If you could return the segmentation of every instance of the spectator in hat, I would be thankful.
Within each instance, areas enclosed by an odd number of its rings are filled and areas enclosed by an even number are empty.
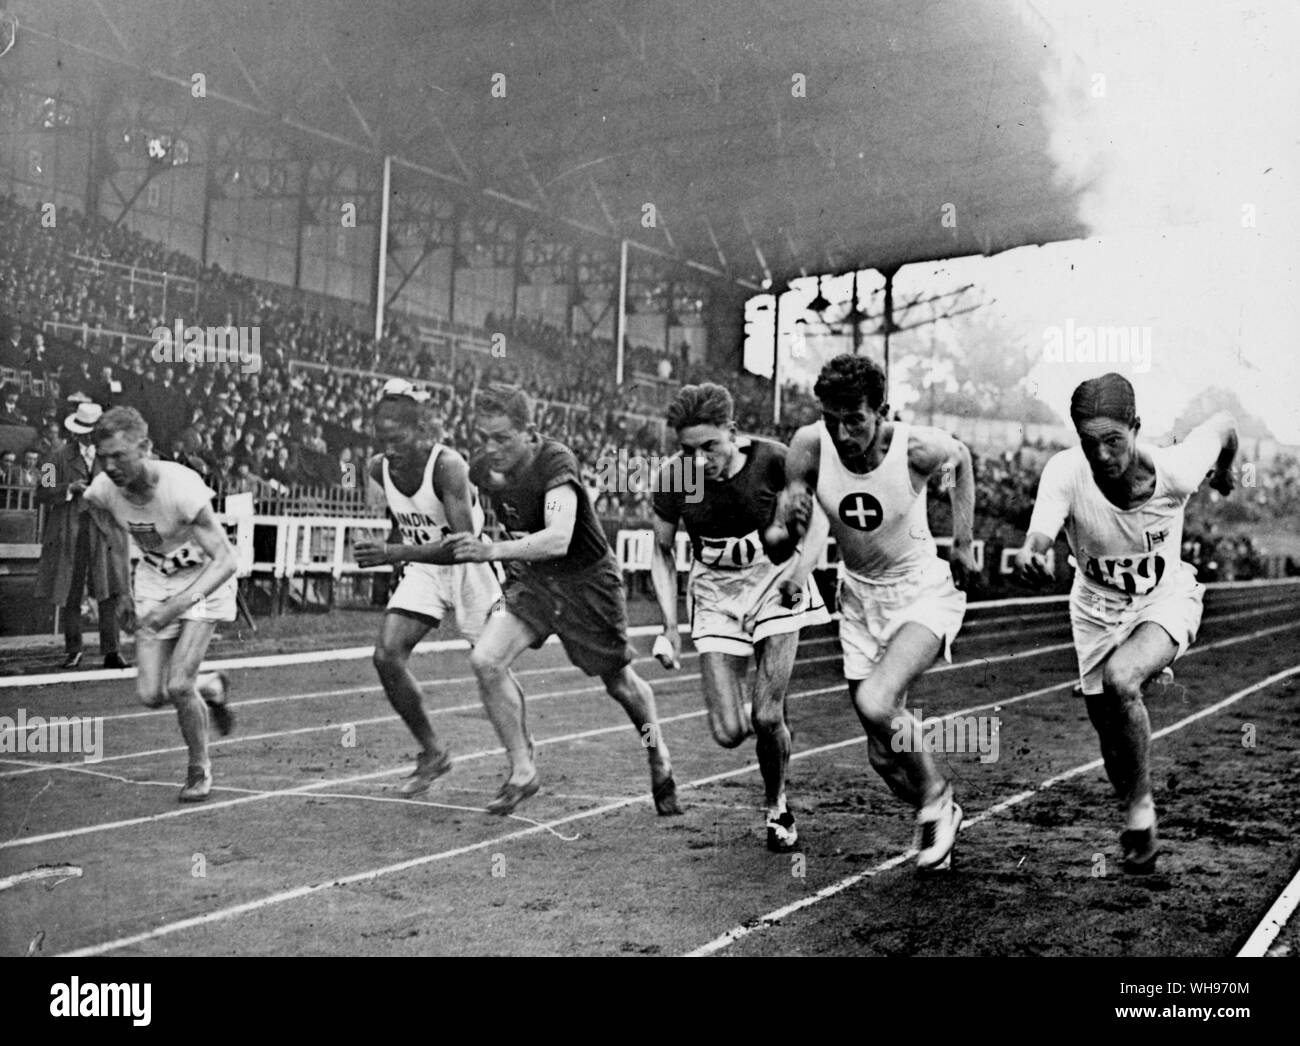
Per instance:
[[[19,409],[20,388],[15,384],[8,383],[3,386],[0,408],[0,425],[24,426],[28,425],[27,415]]]
[[[74,438],[50,458],[54,468],[47,484],[43,482],[36,491],[37,502],[49,507],[36,579],[35,597],[64,607],[65,668],[76,668],[83,658],[81,601],[86,590],[98,604],[100,646],[106,669],[130,667],[119,652],[118,599],[130,594],[129,537],[108,512],[87,503],[83,496],[93,477],[103,470],[96,458],[92,434],[103,408],[92,402],[79,402],[75,413],[65,418],[65,427]]]

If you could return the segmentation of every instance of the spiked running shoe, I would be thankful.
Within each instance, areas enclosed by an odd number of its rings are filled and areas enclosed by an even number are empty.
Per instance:
[[[918,811],[917,822],[919,833],[918,851],[916,861],[918,871],[925,872],[949,869],[957,833],[963,818],[962,808],[953,801],[952,788],[947,786],[940,798],[924,806]]]
[[[1154,823],[1150,828],[1137,830],[1131,829],[1121,832],[1120,838],[1122,851],[1122,868],[1126,873],[1136,875],[1147,875],[1155,872],[1159,849],[1156,829]]]
[[[179,793],[179,802],[200,802],[206,800],[210,795],[212,784],[211,770],[198,766],[190,766],[188,769],[186,782]]]
[[[422,751],[417,758],[416,769],[399,788],[399,793],[404,796],[412,796],[426,791],[435,780],[452,770],[453,759],[449,750],[444,750],[434,755]]]
[[[229,695],[232,688],[228,675],[224,672],[218,672],[217,676],[221,687],[221,696],[219,701],[204,699],[210,710],[213,723],[222,737],[230,734],[234,728],[235,718],[233,711],[228,705]]]
[[[503,785],[496,796],[487,806],[487,812],[497,816],[505,816],[511,814],[521,801],[536,794],[540,788],[540,775],[535,771],[532,777],[526,782],[522,784],[513,784],[508,782]]]
[[[773,853],[788,853],[794,851],[798,844],[798,834],[792,813],[788,809],[775,816],[769,814],[766,824],[767,834],[767,848]]]

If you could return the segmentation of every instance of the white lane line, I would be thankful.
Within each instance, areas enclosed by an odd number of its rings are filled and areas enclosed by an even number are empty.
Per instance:
[[[1300,904],[1300,871],[1298,871],[1281,893],[1237,954],[1237,957],[1263,957]]]
[[[326,731],[336,731],[344,727],[400,722],[400,717],[392,714],[363,720],[340,720],[336,723],[245,735],[211,741],[209,749]],[[960,670],[972,667],[1022,659],[1074,648],[1071,642],[986,658],[974,658],[964,661],[933,666],[926,674]],[[47,772],[81,764],[72,760],[58,762],[33,760],[22,760],[0,757],[0,763],[19,763],[23,769],[0,771],[0,779],[23,776],[34,773]],[[101,757],[97,762],[111,762],[186,752],[186,746],[171,746]],[[525,695],[527,702],[604,691],[603,683],[589,686]],[[481,702],[427,709],[429,715],[481,710]],[[698,680],[700,673],[668,675],[655,681],[660,685]],[[839,653],[811,658],[799,658],[796,664],[809,665],[841,660]]]
[[[310,794],[314,789],[377,779],[401,773],[401,767],[343,778],[334,778],[281,790],[273,790],[238,799],[200,804],[157,814],[98,824],[0,843],[0,850],[52,840],[123,828],[185,816],[191,816],[246,803],[281,796]],[[1186,656],[1191,656],[1295,628],[1298,623],[1289,623],[1193,648]],[[1018,652],[992,658],[932,667],[926,674],[955,670],[978,664],[991,664],[999,660],[1010,660],[1028,655]],[[843,682],[834,686],[789,694],[790,699],[844,690]],[[1061,644],[1036,651],[1042,653],[1061,649],[1072,648],[1072,644]],[[702,712],[660,720],[666,722],[694,717]],[[569,738],[539,740],[538,745],[558,742]],[[60,764],[48,764],[38,769],[58,769]],[[601,732],[612,733],[623,727],[608,727]],[[493,754],[501,754],[504,750],[497,748]]]
[[[243,699],[230,702],[232,708],[239,709],[266,704],[358,695],[368,693],[382,694],[382,686],[375,684]],[[176,713],[173,706],[157,710],[143,710],[96,717],[106,722],[163,717],[173,719]],[[568,663],[551,667],[535,667],[513,671],[517,677],[540,675],[572,674],[582,677],[581,671]],[[421,687],[451,686],[476,684],[476,677],[472,675],[416,680]],[[800,647],[819,645],[838,641],[837,635],[803,640]],[[657,661],[652,656],[634,658],[633,664],[646,664]],[[682,653],[682,661],[700,656],[697,651]],[[17,727],[0,727],[0,736],[16,731]],[[246,686],[241,679],[236,685],[242,690]]]
[[[102,954],[195,927],[205,925],[297,899],[334,887],[351,885],[496,846],[545,831],[553,832],[560,826],[596,817],[637,804],[652,802],[652,797],[646,794],[610,802],[597,807],[536,824],[532,827],[452,849],[425,855],[382,867],[299,887],[153,928],[146,932],[63,953],[62,957],[82,957]],[[1013,704],[1072,686],[1071,681],[951,713],[955,716]],[[698,788],[720,781],[750,774],[760,769],[756,761],[739,768],[714,774],[679,785],[679,791]],[[866,742],[865,735],[791,754],[792,762]],[[838,692],[844,688],[842,684],[788,696],[793,697]],[[703,710],[674,718],[680,719],[702,717],[707,713]]]
[[[254,900],[157,927],[149,931],[65,953],[69,957],[98,955],[198,926],[208,924],[300,898],[337,886],[349,885],[473,852],[624,808],[634,804],[653,801],[651,796],[643,795],[606,804],[477,843],[431,854],[340,878],[299,887]],[[1074,686],[1074,680],[950,713],[945,718],[1012,705]],[[712,775],[678,786],[683,790],[753,773],[759,769],[756,761],[741,768]],[[865,743],[865,735],[791,754],[791,761],[798,760]],[[1237,637],[1193,650],[1189,654],[1229,645],[1295,626],[1289,625],[1263,630],[1252,635]],[[979,818],[985,818],[1035,793],[1027,791],[996,805]],[[788,695],[793,698],[841,691],[843,684]],[[1095,760],[1075,770],[1079,773],[1099,767],[1102,760]],[[706,714],[702,711],[675,717],[681,720]],[[1190,722],[1201,717],[1199,713],[1184,720]],[[908,859],[904,856],[892,859],[896,863]],[[1279,676],[1300,671],[1299,666]],[[1268,679],[1251,690],[1268,684]],[[1231,702],[1220,702],[1216,708]]]
[[[375,647],[371,645],[340,649],[222,659],[204,663],[203,670],[283,667],[332,661],[359,660],[372,656]],[[65,672],[54,672],[37,675],[9,677],[6,682],[6,687],[32,687],[74,682],[85,682],[135,678],[136,668],[121,670],[102,669],[79,672],[72,678]],[[1064,603],[1068,598],[1067,594],[1035,597],[1022,597],[970,603],[966,613],[971,614],[982,610],[1019,606],[1044,607]],[[1206,587],[1211,590],[1222,589],[1265,588],[1299,583],[1294,579],[1273,579],[1257,581],[1209,583]],[[414,647],[415,655],[469,649],[467,640],[427,640]],[[657,636],[663,629],[657,624],[630,627],[628,633],[631,638]],[[543,645],[556,645],[560,641],[553,634]],[[689,632],[689,625],[681,624],[678,631]]]
[[[788,916],[831,897],[866,879],[898,866],[915,855],[915,849],[910,849],[874,866],[838,881],[813,894],[735,927],[688,953],[685,957],[703,957],[715,954],[759,930],[778,924]],[[1033,798],[1046,789],[1104,766],[1102,759],[1094,759],[1046,779],[1035,788],[1017,793],[995,804],[976,816],[965,820],[959,829],[965,832],[1009,809]],[[1300,674],[1300,664],[1274,674],[1153,733],[1153,740],[1176,732],[1276,683]],[[941,718],[946,719],[966,713],[947,714]]]

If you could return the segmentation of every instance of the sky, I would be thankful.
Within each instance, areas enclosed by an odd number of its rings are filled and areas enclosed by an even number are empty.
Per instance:
[[[1165,433],[1188,400],[1208,387],[1227,387],[1285,443],[1300,445],[1300,57],[1300,5],[1290,0],[1263,0],[1251,4],[1219,0],[1094,0],[1032,0],[1084,62],[1087,99],[1045,112],[1061,179],[1085,188],[1079,211],[1092,232],[1088,239],[904,268],[895,280],[899,298],[975,284],[965,301],[981,301],[1013,339],[1034,350],[1038,360],[1029,376],[1039,396],[1065,418],[1071,390],[1083,379],[1116,369],[1133,381],[1146,433]],[[1150,358],[1092,364],[1063,360],[1051,353],[1065,338],[1109,327],[1137,328],[1138,345],[1150,344]],[[813,280],[796,282],[782,303],[783,328],[792,331],[816,289]],[[763,313],[756,316],[747,361],[770,363],[770,318],[761,340]],[[815,352],[791,358],[787,334],[782,363],[790,377],[816,371]],[[836,302],[849,298],[848,277],[824,282],[826,296]],[[862,295],[882,282],[876,273],[862,276]],[[913,389],[892,389],[893,403],[904,403]],[[956,330],[942,325],[935,336],[952,337]]]

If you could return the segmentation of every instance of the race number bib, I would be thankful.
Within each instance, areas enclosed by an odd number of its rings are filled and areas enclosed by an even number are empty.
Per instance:
[[[703,566],[715,569],[741,569],[751,566],[762,553],[762,546],[756,530],[742,537],[710,538],[701,536],[698,560]]]
[[[205,561],[197,549],[187,544],[169,555],[163,555],[158,552],[142,549],[143,559],[160,574],[169,577],[182,571],[200,568]]]
[[[405,543],[418,546],[432,543],[436,540],[440,540],[450,534],[451,530],[445,526],[438,528],[431,527],[413,526],[403,524],[400,528]]]
[[[1159,583],[1166,568],[1165,560],[1161,552],[1123,557],[1103,557],[1085,556],[1084,573],[1091,581],[1123,592],[1130,597],[1148,594]]]

